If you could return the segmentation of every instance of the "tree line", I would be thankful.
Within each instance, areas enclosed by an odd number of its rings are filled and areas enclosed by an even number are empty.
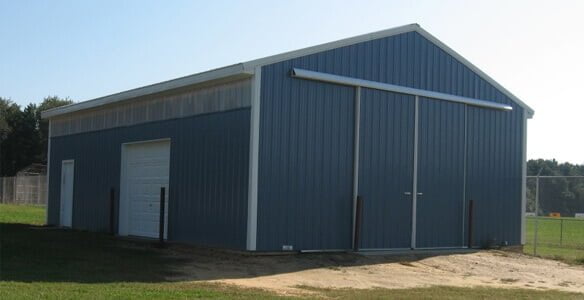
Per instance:
[[[584,178],[576,178],[559,177],[555,178],[540,178],[539,183],[539,203],[540,215],[548,215],[553,212],[557,212],[564,216],[573,217],[575,213],[584,213]],[[539,160],[529,160],[527,163],[527,176],[535,176],[541,171],[540,176],[584,176],[584,165],[573,164],[569,163],[560,163],[553,159],[549,160],[537,159]],[[536,182],[536,178],[527,178],[527,212],[535,212]]]
[[[20,170],[34,163],[46,164],[47,160],[48,136],[48,122],[41,119],[41,112],[45,110],[73,103],[73,101],[67,98],[60,98],[56,96],[45,97],[39,105],[32,103],[23,108],[9,99],[0,97],[0,177],[9,176],[13,176]]]

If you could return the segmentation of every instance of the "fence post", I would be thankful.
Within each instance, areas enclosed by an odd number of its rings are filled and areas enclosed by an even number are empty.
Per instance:
[[[18,188],[17,181],[18,181],[17,178],[19,177],[15,176],[11,178],[13,178],[13,204],[17,204],[18,196],[18,191],[17,186]]]
[[[41,187],[41,177],[39,174],[36,179],[37,179],[36,186],[36,204],[39,205],[40,203],[41,191],[40,193]]]
[[[562,217],[560,220],[561,224],[560,229],[560,247],[562,246],[563,240],[563,221],[564,221]]]
[[[534,256],[537,255],[537,251],[538,231],[539,209],[539,183],[540,175],[543,169],[542,167],[538,172],[537,176],[536,177],[536,181],[535,202],[535,218],[534,239],[534,248],[533,252]]]
[[[6,177],[2,177],[2,203],[7,203],[6,196]]]

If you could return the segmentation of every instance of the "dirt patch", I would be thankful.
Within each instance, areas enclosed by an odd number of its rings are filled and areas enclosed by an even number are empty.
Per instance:
[[[250,256],[230,253],[199,255],[189,263],[179,266],[177,272],[184,275],[171,278],[177,280],[191,280],[217,282],[251,288],[259,288],[286,294],[311,293],[301,287],[332,288],[353,288],[357,289],[384,288],[394,289],[436,286],[477,287],[475,286],[540,289],[552,289],[584,293],[584,267],[568,265],[557,261],[538,258],[516,253],[496,251],[482,251],[473,253],[432,256],[363,256],[352,254],[307,254],[288,256]]]

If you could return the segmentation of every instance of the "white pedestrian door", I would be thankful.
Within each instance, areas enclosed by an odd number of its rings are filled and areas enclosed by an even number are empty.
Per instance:
[[[161,187],[165,187],[165,208],[164,237],[167,237],[169,168],[170,154],[170,140],[158,141],[127,144],[123,146],[122,161],[121,195],[120,210],[120,221],[119,234],[137,236],[159,238],[160,202],[160,195]]]
[[[62,160],[61,177],[60,202],[60,225],[66,227],[72,227],[73,196],[74,184],[74,160]]]

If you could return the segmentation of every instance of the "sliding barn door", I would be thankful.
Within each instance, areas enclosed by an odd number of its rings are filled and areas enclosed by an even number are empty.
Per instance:
[[[416,225],[415,232],[415,248],[461,247],[463,243],[464,193],[465,169],[465,105],[456,103],[420,98],[419,103],[419,124],[417,178],[417,206],[415,218]]]
[[[358,194],[363,200],[363,220],[362,224],[360,249],[410,248],[412,216],[412,203],[411,199],[414,134],[414,96],[368,89],[362,89],[361,97],[359,168],[359,183]]]

